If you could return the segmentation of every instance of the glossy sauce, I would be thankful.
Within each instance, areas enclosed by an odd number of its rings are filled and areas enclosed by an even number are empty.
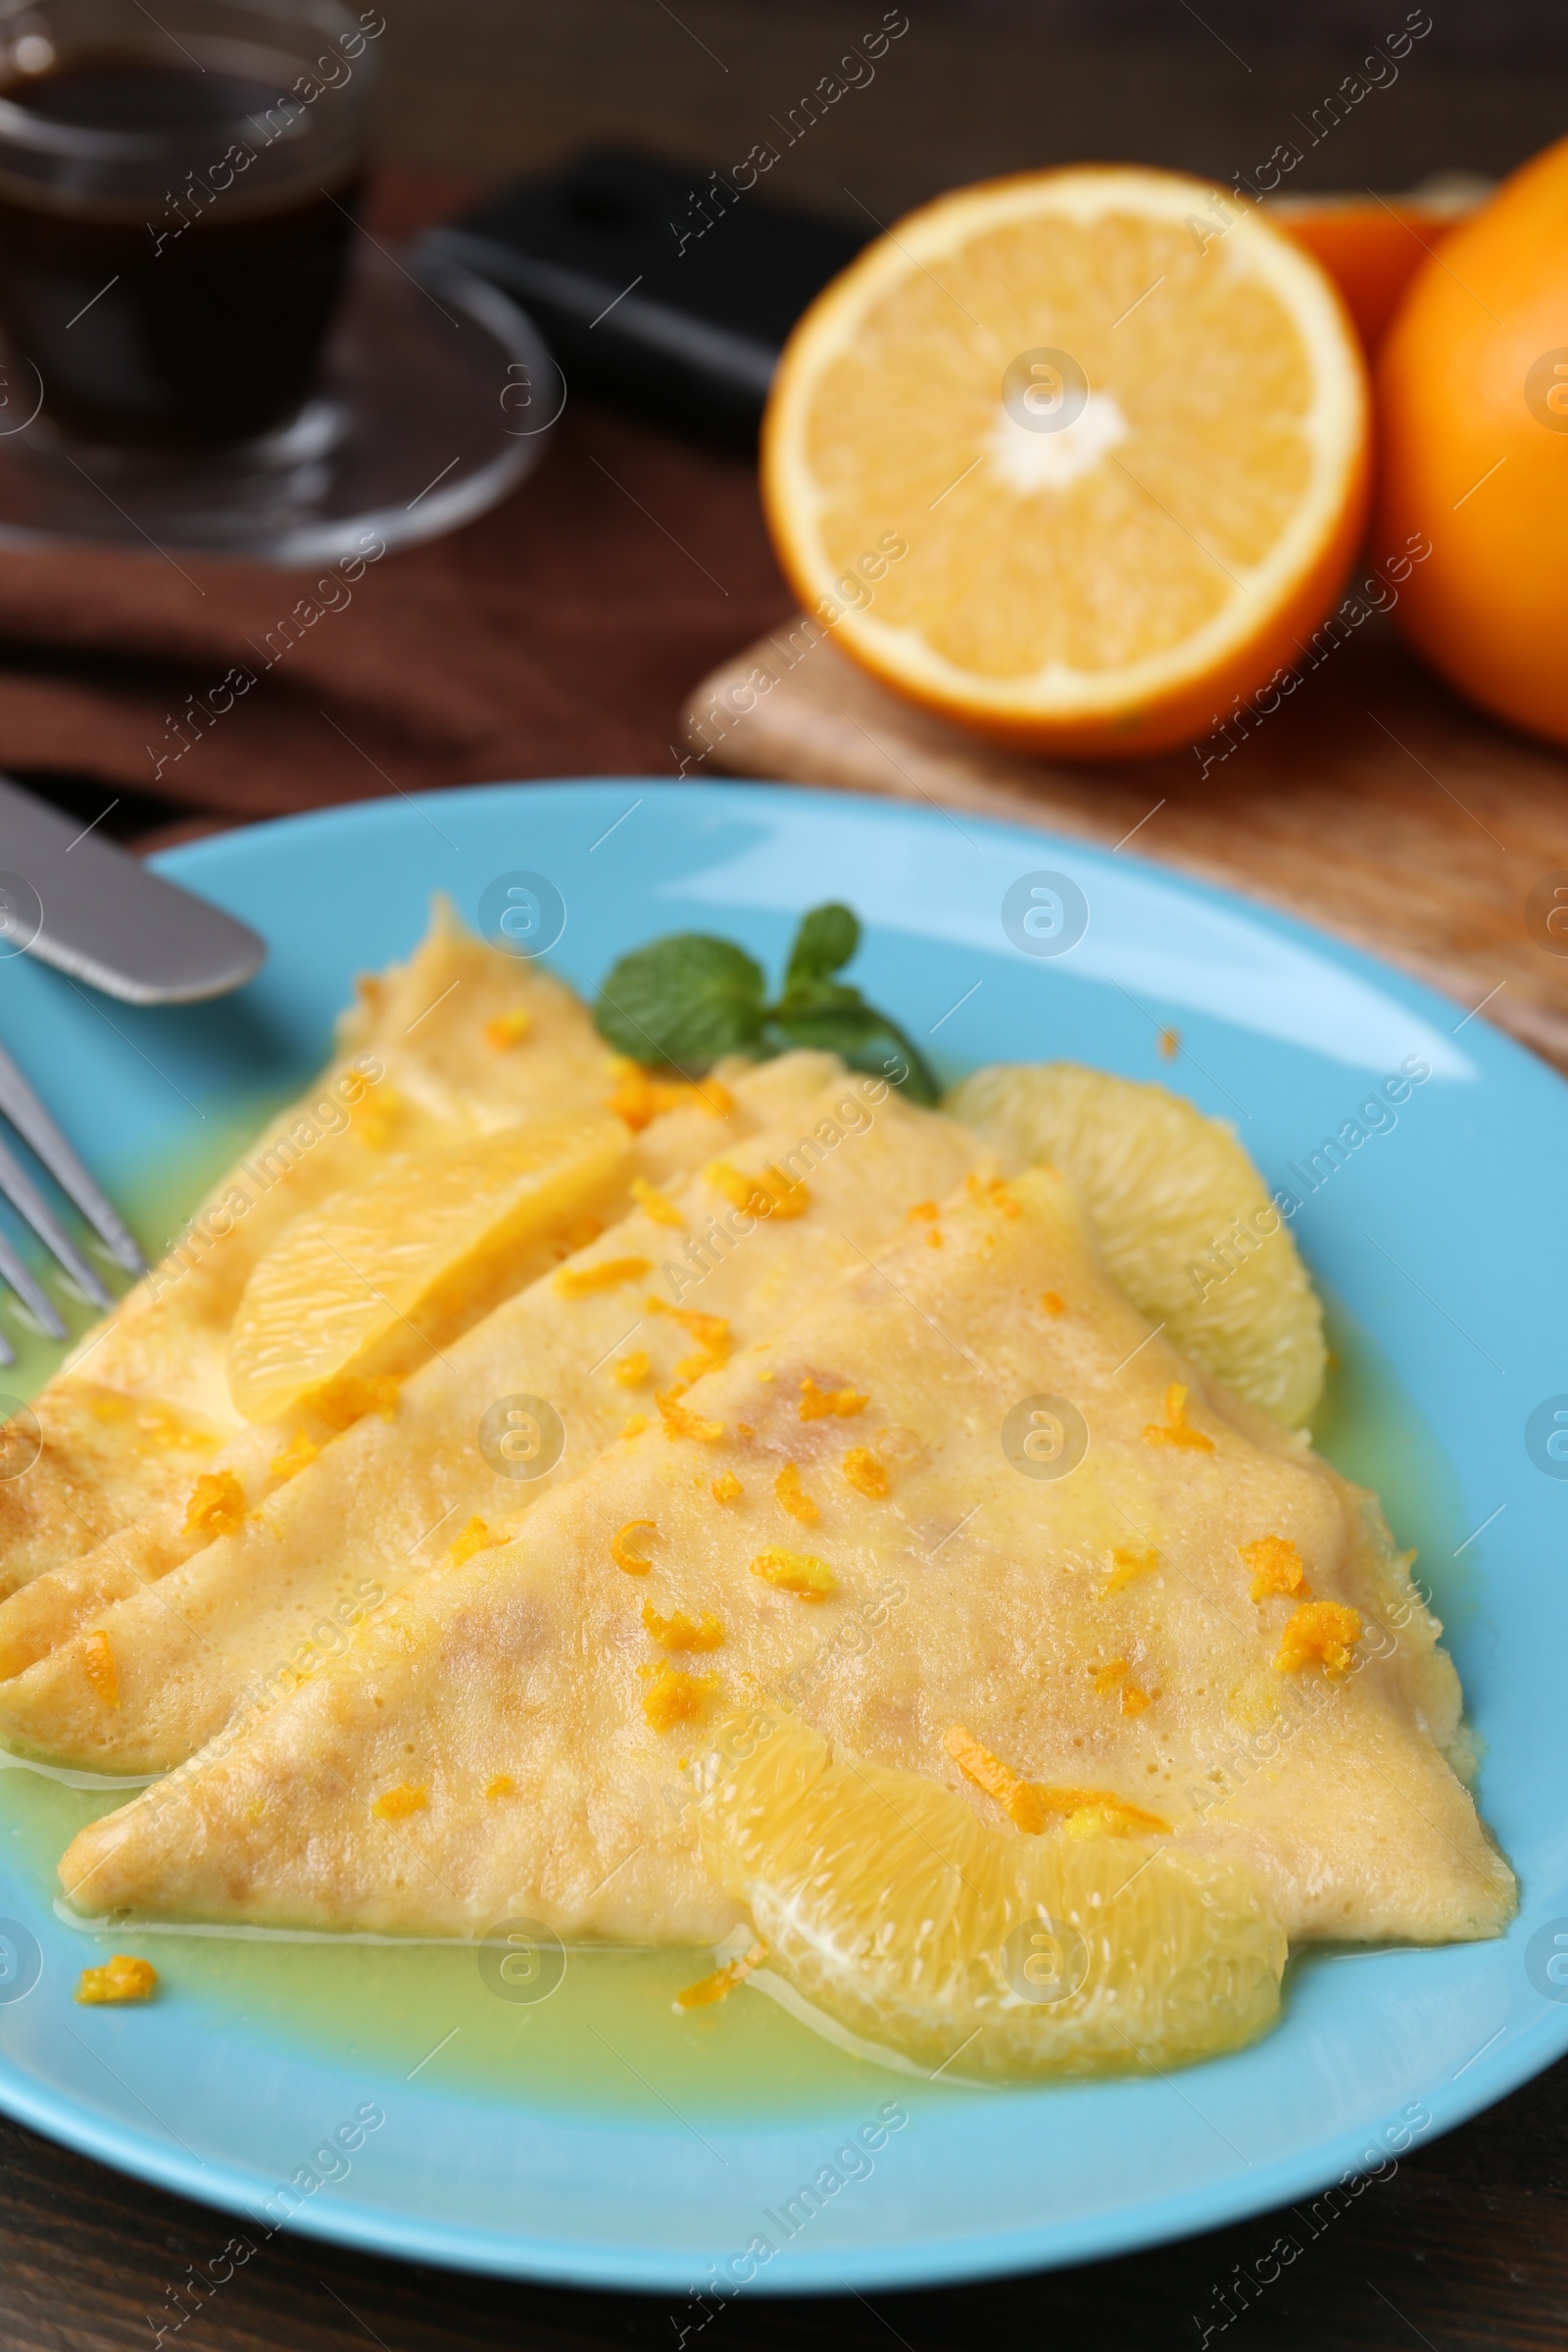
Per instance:
[[[693,2123],[841,2116],[846,2100],[991,2096],[941,2084],[931,2091],[838,2050],[755,1990],[741,1989],[715,2007],[676,2015],[672,1998],[712,1965],[699,1950],[570,1950],[558,1985],[541,2001],[497,1994],[473,1946],[278,1936],[252,1932],[175,1933],[122,1923],[112,1934],[73,1933],[47,1915],[59,1892],[54,1867],[74,1833],[136,1791],[78,1790],[21,1767],[0,1771],[0,1858],[20,1869],[28,1892],[27,1917],[43,1914],[52,1951],[66,1938],[71,1968],[94,1965],[116,1949],[150,1959],[159,1971],[162,2000],[189,2005],[192,2024],[262,2048],[312,2049],[375,2081],[402,2081],[416,2067],[420,2083],[451,2096],[564,2115],[588,2111],[645,2125],[667,2123],[671,2105]],[[1465,1531],[1458,1484],[1436,1440],[1376,1343],[1330,1300],[1328,1318],[1336,1360],[1315,1433],[1320,1450],[1348,1476],[1382,1493],[1397,1542],[1419,1546],[1418,1579],[1448,1625],[1462,1625],[1473,1610],[1475,1553],[1452,1558]],[[202,1165],[151,1171],[141,1184],[120,1187],[121,1204],[150,1251],[177,1230],[202,1192],[261,1125],[272,1102],[237,1109],[203,1139]],[[65,1351],[39,1345],[10,1379],[20,1392],[40,1386]]]

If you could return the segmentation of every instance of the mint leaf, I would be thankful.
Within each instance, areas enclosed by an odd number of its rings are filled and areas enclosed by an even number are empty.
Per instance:
[[[804,915],[790,953],[783,989],[775,1004],[766,1004],[764,975],[754,959],[734,944],[704,934],[676,934],[621,956],[606,979],[595,1011],[596,1026],[607,1042],[639,1063],[669,1065],[691,1077],[700,1076],[725,1054],[740,1053],[763,1059],[794,1046],[839,1054],[849,1065],[903,1087],[910,1100],[933,1105],[938,1099],[935,1081],[920,1054],[894,1021],[867,1004],[858,987],[835,977],[858,952],[862,928],[851,907],[829,902]]]
[[[850,1067],[880,1077],[902,1087],[908,1099],[929,1106],[936,1104],[939,1095],[931,1073],[920,1054],[895,1023],[862,1002],[845,1004],[790,1007],[782,1004],[769,1015],[769,1028],[778,1030],[790,1045],[838,1054]]]
[[[779,1031],[788,1044],[838,1053],[846,1057],[864,1053],[879,1039],[887,1038],[887,1027],[881,1016],[864,1004],[853,1004],[841,1005],[781,1005],[769,1014],[768,1029]]]
[[[783,995],[786,999],[811,985],[826,982],[854,957],[860,942],[860,923],[853,911],[842,904],[829,903],[808,911],[800,924],[786,969]]]
[[[898,1060],[886,1051],[892,1044],[902,1058],[905,1074],[892,1082],[903,1084],[911,1099],[929,1104],[937,1101],[937,1091],[927,1064],[895,1023],[867,1004],[859,988],[834,977],[858,953],[861,926],[851,908],[839,903],[828,903],[808,912],[801,922],[790,956],[783,993],[765,1016],[770,1028],[779,1031],[790,1044],[836,1052],[853,1067],[891,1077]]]
[[[594,1015],[599,1032],[614,1049],[643,1064],[665,1064],[693,1077],[702,1075],[722,1055],[758,1050],[763,1023],[765,981],[761,967],[735,944],[704,934],[676,934],[622,956],[604,981]]]

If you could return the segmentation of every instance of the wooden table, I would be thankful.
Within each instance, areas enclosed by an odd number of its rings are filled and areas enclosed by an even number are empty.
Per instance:
[[[1047,827],[1259,895],[1399,963],[1450,996],[1460,1015],[1485,1017],[1568,1068],[1568,938],[1554,940],[1531,897],[1556,874],[1568,885],[1568,757],[1503,729],[1443,690],[1383,617],[1370,618],[1311,664],[1302,658],[1298,686],[1246,736],[1216,732],[1197,748],[1131,764],[1052,764],[996,747],[900,699],[847,662],[829,639],[797,616],[743,651],[699,685],[684,713],[692,774],[735,772],[834,786]]]

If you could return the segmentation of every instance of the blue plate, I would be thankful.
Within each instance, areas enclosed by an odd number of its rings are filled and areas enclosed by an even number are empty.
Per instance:
[[[226,1109],[287,1086],[320,1057],[354,973],[407,954],[440,886],[471,920],[489,884],[521,869],[548,876],[565,905],[556,966],[590,993],[617,952],[678,927],[740,938],[775,969],[799,911],[836,894],[867,923],[857,977],[954,1075],[987,1058],[1064,1056],[1173,1085],[1234,1125],[1268,1177],[1307,1196],[1295,1229],[1334,1310],[1341,1394],[1324,1442],[1346,1465],[1382,1479],[1399,1535],[1419,1542],[1485,1748],[1481,1808],[1521,1876],[1523,1913],[1503,1941],[1315,1957],[1292,1970],[1281,2028],[1252,2050],[1170,2078],[991,2092],[890,2075],[829,2048],[753,1992],[692,2021],[671,2020],[666,1992],[693,1965],[575,1955],[562,1993],[525,2009],[473,1990],[472,1952],[159,1937],[163,1998],[139,2011],[74,2007],[75,1973],[100,1947],[54,1912],[51,1864],[78,1819],[108,1800],[13,1770],[0,1783],[0,2104],[21,2121],[139,2177],[249,2218],[214,2224],[214,2277],[282,2225],[393,2254],[523,2276],[669,2291],[678,2325],[690,2292],[902,2286],[1083,2260],[1237,2220],[1375,2168],[1494,2101],[1568,2049],[1568,1587],[1562,1556],[1568,1484],[1568,1363],[1559,1329],[1568,1256],[1559,1194],[1568,1154],[1568,1091],[1540,1062],[1447,1001],[1303,925],[1124,857],[980,820],[796,790],[624,781],[462,790],[294,818],[181,849],[159,863],[263,932],[270,959],[241,996],[204,1007],[140,1012],[92,999],[27,958],[0,963],[0,1030],[113,1191],[204,1151]],[[1430,1070],[1389,1121],[1359,1106],[1412,1059]]]

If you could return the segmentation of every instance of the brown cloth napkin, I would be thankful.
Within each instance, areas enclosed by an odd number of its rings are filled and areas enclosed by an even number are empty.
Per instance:
[[[0,767],[90,779],[234,821],[330,803],[468,782],[587,772],[674,772],[680,705],[702,674],[791,608],[768,548],[751,466],[570,396],[537,471],[500,508],[449,537],[382,558],[354,582],[311,595],[323,571],[97,547],[0,553]],[[222,685],[231,667],[259,672],[257,650],[303,597],[330,606],[239,699]],[[404,233],[416,223],[429,183],[387,174],[371,222]]]

